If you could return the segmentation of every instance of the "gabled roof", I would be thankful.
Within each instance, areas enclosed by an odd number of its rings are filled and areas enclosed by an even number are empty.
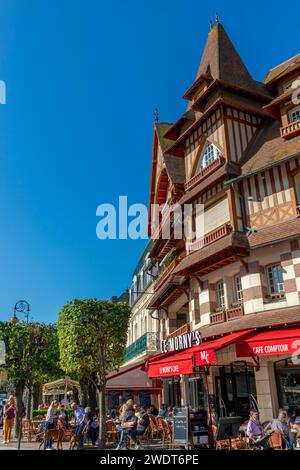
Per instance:
[[[283,160],[293,157],[300,153],[300,136],[289,140],[283,139],[280,134],[280,125],[278,121],[271,122],[269,121],[264,124],[257,137],[245,155],[241,163],[242,175],[250,174],[267,167],[272,166]]]
[[[254,80],[243,62],[235,48],[224,29],[221,23],[217,22],[209,33],[198,71],[197,73],[196,82],[201,82],[201,77],[211,76],[213,80],[219,80],[232,85],[252,92],[256,94],[259,93],[268,96],[268,92],[263,84]]]
[[[298,68],[300,67],[300,53],[297,54],[297,55],[269,70],[266,77],[265,76],[264,82],[266,85],[270,85],[273,82],[279,79],[292,72]]]

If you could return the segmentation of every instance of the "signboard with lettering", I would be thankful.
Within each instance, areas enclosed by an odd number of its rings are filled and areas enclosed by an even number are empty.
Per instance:
[[[160,341],[160,345],[161,353],[183,350],[195,346],[199,346],[202,342],[201,335],[199,331],[194,331],[190,332],[177,336],[168,338]]]
[[[189,414],[188,408],[179,408],[174,415],[173,420],[173,445],[181,445],[186,446],[189,444],[190,440]]]

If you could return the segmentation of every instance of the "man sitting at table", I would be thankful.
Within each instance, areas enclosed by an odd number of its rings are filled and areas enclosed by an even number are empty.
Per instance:
[[[259,419],[259,415],[258,411],[254,410],[250,410],[250,418],[248,422],[246,433],[246,435],[250,438],[254,438],[258,439],[258,438],[263,436],[264,432],[263,433],[263,428],[261,424]]]
[[[122,432],[121,433],[120,439],[117,447],[116,450],[120,450],[122,447],[126,447],[126,443],[125,440],[127,435],[130,439],[130,440],[134,442],[136,448],[138,447],[137,444],[136,437],[137,419],[133,408],[128,408],[126,417],[119,428],[117,429]]]

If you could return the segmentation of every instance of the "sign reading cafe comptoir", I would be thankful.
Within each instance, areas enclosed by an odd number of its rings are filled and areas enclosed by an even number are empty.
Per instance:
[[[160,344],[160,348],[162,353],[181,350],[189,348],[195,346],[199,346],[202,342],[201,334],[197,331],[193,331],[174,337],[163,340],[161,340]]]

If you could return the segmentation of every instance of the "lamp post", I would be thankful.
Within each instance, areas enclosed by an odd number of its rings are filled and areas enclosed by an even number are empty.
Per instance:
[[[30,306],[28,302],[25,300],[18,300],[14,306],[14,314],[11,320],[12,323],[18,323],[19,321],[18,317],[17,316],[17,312],[19,313],[23,313],[25,316],[27,324],[29,321],[30,310]]]

